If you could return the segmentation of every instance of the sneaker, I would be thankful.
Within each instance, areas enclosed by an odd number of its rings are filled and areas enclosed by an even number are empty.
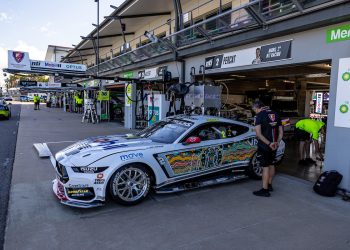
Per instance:
[[[314,164],[317,162],[315,161],[314,160],[310,158],[306,158],[305,161],[305,162],[309,163]]]
[[[257,191],[254,191],[253,194],[257,196],[266,197],[270,197],[270,194],[268,190],[267,189],[263,189],[263,188]]]
[[[268,190],[269,192],[273,192],[274,191],[272,185],[273,184],[269,184],[268,186]]]

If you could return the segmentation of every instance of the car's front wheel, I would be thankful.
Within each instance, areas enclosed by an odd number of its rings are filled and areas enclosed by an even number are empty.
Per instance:
[[[125,205],[135,205],[139,203],[145,199],[150,191],[151,181],[150,175],[148,171],[144,166],[140,165],[130,165],[123,167],[114,173],[111,179],[110,184],[110,192],[113,199],[119,203]]]
[[[248,167],[248,172],[247,170],[249,177],[251,177],[253,179],[260,180],[262,177],[262,167],[260,167],[260,165],[257,159],[257,153],[255,153],[251,160],[250,165]]]

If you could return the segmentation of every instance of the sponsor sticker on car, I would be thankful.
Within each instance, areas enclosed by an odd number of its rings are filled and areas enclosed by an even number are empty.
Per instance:
[[[99,185],[101,185],[105,183],[105,179],[95,179],[94,184]]]
[[[121,155],[120,158],[122,161],[126,161],[130,160],[143,158],[143,153],[139,152],[140,153],[132,153],[124,155]]]

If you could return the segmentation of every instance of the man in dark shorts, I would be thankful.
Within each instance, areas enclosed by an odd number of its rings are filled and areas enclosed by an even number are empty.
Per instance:
[[[256,114],[255,125],[256,134],[258,139],[258,143],[257,158],[258,162],[263,169],[262,179],[262,183],[263,187],[259,190],[252,193],[257,196],[269,197],[271,192],[273,191],[272,185],[272,181],[275,174],[275,166],[274,166],[276,155],[277,150],[281,141],[283,137],[283,129],[281,120],[276,112],[272,111],[261,102],[259,100],[253,104],[252,108]]]

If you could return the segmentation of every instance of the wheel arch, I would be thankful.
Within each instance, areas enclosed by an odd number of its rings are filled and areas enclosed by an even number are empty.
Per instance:
[[[105,191],[105,195],[106,197],[109,193],[110,186],[110,182],[112,178],[113,175],[120,169],[127,166],[137,165],[145,167],[148,171],[151,176],[151,188],[156,182],[156,174],[155,174],[153,169],[147,164],[143,162],[133,162],[122,165],[109,174],[108,179],[106,182]]]

